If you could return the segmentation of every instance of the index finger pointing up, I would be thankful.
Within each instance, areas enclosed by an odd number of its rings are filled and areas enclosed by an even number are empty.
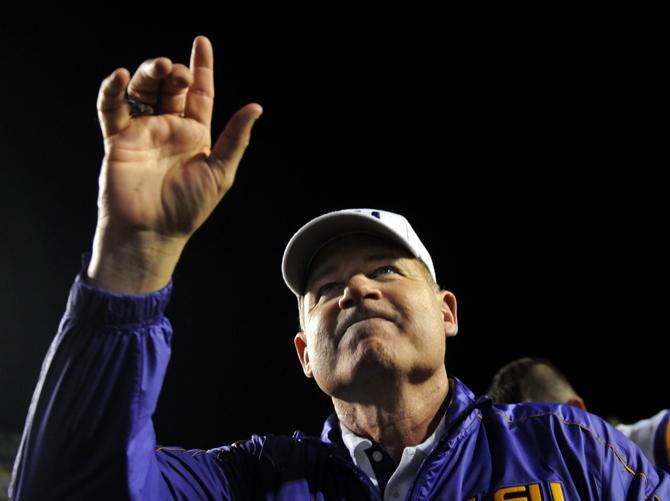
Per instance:
[[[194,119],[206,126],[210,128],[213,109],[214,89],[213,58],[213,51],[211,43],[205,36],[197,36],[194,42],[191,56],[190,69],[194,79],[192,84],[188,90],[184,112],[185,117]]]

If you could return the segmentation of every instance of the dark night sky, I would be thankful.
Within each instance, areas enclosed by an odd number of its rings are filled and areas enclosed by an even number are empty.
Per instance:
[[[595,412],[637,420],[669,405],[666,394],[657,392],[666,376],[665,335],[670,272],[667,233],[670,213],[661,139],[658,66],[650,52],[637,50],[656,42],[622,30],[596,31],[577,26],[493,29],[474,20],[442,26],[428,14],[396,19],[393,23],[365,21],[325,24],[228,15],[224,12],[201,24],[184,18],[181,28],[120,29],[5,20],[0,22],[1,91],[4,101],[0,129],[2,242],[0,248],[0,388],[3,393],[0,427],[20,431],[43,358],[55,333],[82,252],[89,249],[95,226],[97,178],[103,152],[95,108],[99,82],[120,65],[133,71],[142,60],[161,55],[186,63],[194,35],[207,34],[215,45],[217,97],[213,134],[218,134],[233,111],[253,100],[264,107],[233,189],[189,244],[174,277],[175,291],[167,313],[174,326],[173,354],[155,420],[160,443],[208,448],[260,433],[318,432],[331,407],[330,400],[302,375],[291,340],[297,328],[296,301],[281,279],[280,262],[286,240],[307,220],[326,211],[348,207],[375,207],[405,213],[432,253],[440,282],[459,298],[460,334],[448,344],[447,369],[478,393],[484,392],[495,369],[512,359],[526,354],[549,357],[565,370]]]

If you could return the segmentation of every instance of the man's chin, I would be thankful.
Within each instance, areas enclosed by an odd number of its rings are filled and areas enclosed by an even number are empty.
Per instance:
[[[382,374],[386,375],[396,373],[401,369],[398,366],[396,354],[392,351],[384,340],[377,336],[368,336],[360,341],[355,348],[354,353],[352,354],[353,362],[351,372],[357,378],[368,377],[375,374],[379,375]]]
[[[386,337],[392,335],[389,328],[393,323],[385,319],[376,317],[356,322],[348,327],[345,331],[342,337],[346,342],[353,343],[358,343],[366,339],[377,337]]]

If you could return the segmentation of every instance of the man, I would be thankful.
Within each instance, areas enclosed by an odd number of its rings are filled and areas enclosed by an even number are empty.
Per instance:
[[[567,404],[586,410],[586,404],[573,387],[566,376],[550,361],[538,358],[524,357],[513,361],[502,367],[494,376],[487,394],[496,402],[510,404],[516,402],[547,402]],[[630,424],[615,424],[618,430],[639,446],[652,463],[666,471],[670,471],[670,410],[666,409],[649,418]]]
[[[495,402],[510,404],[520,402],[548,402],[569,404],[582,409],[586,409],[584,402],[576,392],[566,376],[550,361],[538,358],[524,357],[507,364],[495,373],[487,393]]]
[[[287,245],[282,266],[285,281],[298,298],[302,329],[293,340],[305,374],[332,398],[335,412],[327,419],[321,436],[253,436],[248,440],[210,450],[156,449],[152,418],[170,354],[171,325],[163,315],[172,288],[171,275],[185,244],[231,186],[260,107],[251,103],[234,114],[212,149],[208,140],[213,94],[211,45],[205,37],[197,37],[189,68],[162,58],[145,62],[131,79],[126,69],[117,70],[102,83],[98,105],[106,150],[100,178],[99,214],[92,255],[72,287],[67,310],[45,361],[30,409],[13,475],[12,490],[15,499],[455,499],[642,499],[670,495],[670,479],[650,466],[639,450],[599,419],[570,407],[540,406],[493,407],[489,397],[476,398],[461,381],[448,377],[444,363],[446,339],[457,334],[456,299],[452,293],[439,289],[430,254],[402,215],[368,209],[348,210],[322,215],[301,228]]]

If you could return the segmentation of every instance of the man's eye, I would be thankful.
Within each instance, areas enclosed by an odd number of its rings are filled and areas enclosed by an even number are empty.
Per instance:
[[[335,282],[332,282],[325,284],[318,288],[317,293],[317,298],[318,298],[324,295],[327,295],[332,292],[337,288],[339,284]]]
[[[385,265],[373,271],[372,276],[373,277],[391,273],[398,273],[398,269],[395,267],[391,265]]]

